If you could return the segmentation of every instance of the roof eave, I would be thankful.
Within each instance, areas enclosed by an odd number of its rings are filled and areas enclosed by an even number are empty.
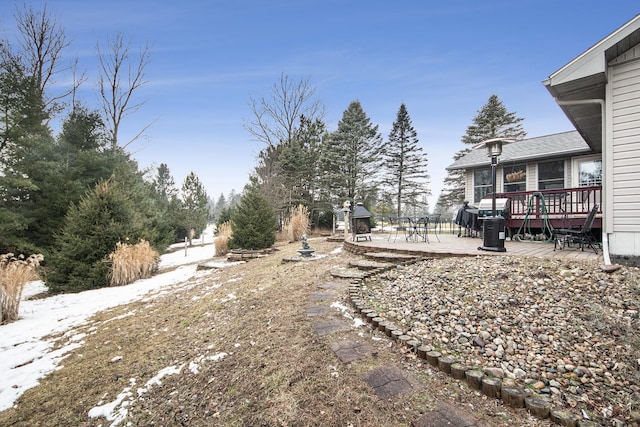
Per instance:
[[[586,150],[567,150],[558,152],[550,153],[544,156],[532,156],[517,158],[508,158],[500,157],[498,164],[508,162],[523,162],[547,160],[564,157],[569,157],[592,154],[594,151]],[[469,163],[464,165],[459,165],[457,166],[453,164],[445,168],[448,170],[461,170],[483,168],[489,167],[491,164],[490,158],[488,158],[480,162]]]
[[[591,149],[597,152],[602,152],[602,110],[598,100],[604,100],[606,95],[607,75],[607,65],[609,61],[618,55],[631,44],[636,42],[640,34],[640,14],[609,35],[567,64],[555,72],[547,79],[542,82],[561,108],[570,121],[579,132]],[[589,101],[593,103],[577,103],[574,101]]]

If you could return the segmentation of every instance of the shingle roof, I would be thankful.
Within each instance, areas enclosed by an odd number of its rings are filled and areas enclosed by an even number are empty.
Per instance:
[[[547,159],[592,153],[591,149],[577,131],[566,132],[519,140],[511,143],[504,144],[502,154],[499,158],[500,163],[519,161],[527,161],[541,159]],[[490,160],[484,149],[473,149],[446,168],[450,170],[465,169],[490,166]]]

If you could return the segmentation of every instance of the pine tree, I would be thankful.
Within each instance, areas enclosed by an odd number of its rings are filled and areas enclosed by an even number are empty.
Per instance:
[[[524,119],[517,116],[515,112],[509,112],[496,95],[491,95],[488,101],[473,119],[473,124],[467,127],[466,133],[460,141],[468,145],[473,145],[492,138],[512,138],[517,140],[526,137],[526,132],[521,123]],[[450,170],[444,180],[444,189],[439,199],[442,204],[448,206],[462,205],[465,193],[464,170]],[[466,148],[455,153],[453,160],[458,160],[471,149]]]
[[[448,170],[447,176],[443,179],[443,188],[437,202],[446,209],[459,205],[462,205],[465,197],[465,171],[458,169],[456,170]],[[469,148],[465,148],[454,154],[453,158],[454,162],[458,160],[471,150]]]
[[[488,139],[501,137],[502,138],[512,138],[518,140],[524,138],[526,134],[521,123],[524,119],[516,116],[516,112],[508,112],[505,106],[499,99],[497,95],[491,95],[488,101],[473,119],[473,124],[467,127],[466,133],[462,138],[462,142],[466,144],[473,145]]]
[[[134,230],[135,218],[135,210],[131,200],[113,180],[101,182],[83,197],[78,204],[71,207],[67,215],[62,233],[58,236],[56,250],[48,260],[47,285],[52,292],[74,292],[108,286],[108,274],[110,267],[108,256],[116,247],[116,242],[136,242],[140,236]]]
[[[271,247],[275,242],[275,233],[278,226],[276,216],[272,207],[269,202],[261,193],[260,188],[256,179],[252,178],[251,182],[247,185],[238,205],[237,205],[231,218],[233,235],[228,244],[231,249],[238,249],[257,250]]]
[[[157,226],[159,234],[167,236],[166,243],[169,244],[175,241],[178,237],[182,239],[188,235],[187,229],[184,225],[182,203],[178,196],[178,190],[175,185],[175,181],[170,172],[169,168],[166,163],[161,163],[157,170],[152,183],[153,191],[157,204],[158,216],[159,220]]]
[[[378,181],[381,162],[382,144],[382,138],[378,131],[378,126],[371,123],[359,101],[353,101],[345,111],[336,131],[328,135],[323,141],[321,164],[322,184],[326,200],[331,204],[341,205],[343,201],[348,200],[355,207],[355,201],[363,201],[365,205],[375,197]]]
[[[225,197],[223,193],[220,193],[220,195],[215,203],[212,213],[212,216],[215,220],[217,225],[218,224],[219,225],[218,219],[219,219],[222,212],[227,206],[227,202]]]
[[[384,164],[386,171],[384,182],[390,189],[391,194],[395,195],[397,217],[401,216],[403,204],[411,203],[416,204],[420,196],[427,196],[431,193],[427,187],[429,176],[427,172],[427,157],[422,148],[418,145],[419,141],[404,102],[398,111],[396,120],[393,124],[384,153]]]
[[[169,170],[169,169],[166,163],[161,163],[157,170],[157,174],[154,180],[154,185],[155,191],[161,201],[168,203],[173,199],[177,197],[178,191],[175,185],[175,181]]]
[[[182,188],[182,201],[184,212],[185,224],[189,230],[193,230],[195,236],[199,235],[205,228],[208,220],[209,214],[208,197],[203,185],[197,176],[192,171],[185,179]],[[190,232],[189,239],[190,246],[192,243],[192,236]]]
[[[281,145],[281,151],[278,157],[276,172],[279,176],[285,193],[282,205],[277,207],[285,211],[301,204],[310,208],[312,207],[316,197],[318,170],[318,162],[320,151],[321,136],[325,133],[325,125],[319,118],[314,122],[303,116],[300,120],[300,124],[291,140]]]

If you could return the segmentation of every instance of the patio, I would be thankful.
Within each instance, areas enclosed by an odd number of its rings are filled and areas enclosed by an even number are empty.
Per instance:
[[[561,250],[554,250],[554,242],[535,242],[505,241],[506,252],[495,252],[479,250],[478,247],[483,245],[483,239],[479,237],[457,237],[457,228],[454,235],[450,230],[444,230],[436,235],[431,229],[428,235],[428,242],[406,241],[403,233],[399,234],[394,242],[395,231],[391,232],[391,239],[389,231],[379,232],[372,232],[372,241],[352,241],[350,234],[345,243],[345,249],[360,252],[394,252],[431,257],[466,256],[517,256],[562,258],[570,260],[583,260],[603,263],[603,257],[601,249],[597,254],[588,248],[583,251],[578,247],[567,247]]]

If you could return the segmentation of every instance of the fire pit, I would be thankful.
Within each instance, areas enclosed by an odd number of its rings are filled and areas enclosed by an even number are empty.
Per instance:
[[[362,203],[358,203],[354,209],[351,216],[352,234],[352,240],[359,241],[362,237],[362,239],[371,241],[371,222],[370,224],[371,213],[364,207]]]

